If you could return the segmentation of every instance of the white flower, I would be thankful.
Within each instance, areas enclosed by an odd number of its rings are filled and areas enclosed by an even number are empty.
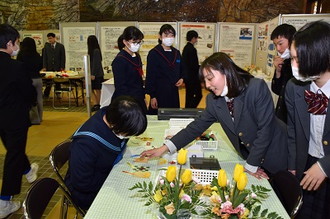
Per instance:
[[[252,192],[251,195],[252,198],[257,198],[257,195],[256,194]]]
[[[171,188],[174,188],[175,186],[175,185],[172,181],[170,184]]]
[[[164,181],[165,183],[164,179],[160,179],[159,182],[161,185],[164,185]]]

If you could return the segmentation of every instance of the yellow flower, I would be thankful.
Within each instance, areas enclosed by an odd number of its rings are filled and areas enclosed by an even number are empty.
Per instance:
[[[237,187],[240,191],[244,190],[247,184],[248,180],[247,176],[245,172],[244,172],[242,173],[241,173],[238,179],[237,183]]]
[[[168,215],[172,215],[175,210],[173,202],[170,203],[170,204],[164,207],[166,211],[166,212]]]
[[[182,197],[185,193],[183,190],[183,189],[180,191],[179,198],[183,198]]]
[[[193,189],[197,191],[199,191],[203,189],[203,185],[201,184],[196,184]]]
[[[239,177],[242,172],[244,172],[244,166],[240,164],[236,164],[234,171],[234,179],[237,183]]]
[[[182,149],[179,150],[177,158],[177,162],[181,165],[184,165],[185,164],[187,159],[187,155],[188,151],[187,150],[182,148]]]
[[[246,207],[243,214],[241,217],[243,219],[248,219],[249,213],[250,213],[248,209]]]
[[[202,191],[202,195],[203,194],[207,196],[211,196],[212,190],[210,185],[208,184],[204,186]]]
[[[226,187],[227,183],[227,177],[226,173],[224,169],[220,169],[218,175],[218,185],[221,187]]]
[[[187,185],[192,179],[192,171],[188,169],[185,169],[185,170],[181,177],[182,183],[186,184]]]
[[[155,201],[159,203],[162,199],[163,198],[162,194],[160,190],[157,190],[153,197],[155,200]]]
[[[176,177],[176,166],[169,166],[166,172],[166,178],[169,182],[173,182]]]

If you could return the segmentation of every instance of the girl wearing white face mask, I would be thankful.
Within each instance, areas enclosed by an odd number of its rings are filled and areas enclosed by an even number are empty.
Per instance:
[[[168,24],[164,24],[160,29],[159,34],[159,38],[158,40],[159,44],[150,51],[147,58],[146,92],[150,97],[150,103],[148,111],[149,114],[157,114],[158,108],[180,108],[178,87],[182,85],[183,81],[182,71],[181,66],[181,55],[179,51],[172,46],[175,40],[175,30],[172,26]]]
[[[117,97],[122,95],[126,95],[134,97],[139,102],[145,113],[147,112],[147,109],[145,99],[145,88],[144,90],[142,63],[141,58],[138,52],[143,43],[144,34],[137,28],[133,26],[130,26],[125,29],[123,33],[118,39],[118,47],[120,51],[115,58],[112,63],[112,70],[114,75],[114,79],[115,91],[112,97],[112,100]]]
[[[199,75],[205,82],[205,87],[213,92],[207,96],[206,108],[201,116],[187,126],[187,128],[181,131],[162,146],[156,149],[143,152],[142,155],[157,156],[169,151],[173,153],[188,144],[201,134],[215,122],[219,122],[237,152],[242,158],[246,160],[245,169],[252,175],[258,178],[267,178],[278,171],[287,169],[287,139],[286,130],[283,123],[274,115],[273,101],[269,90],[264,80],[255,78],[250,74],[236,65],[227,54],[219,52],[212,55],[205,60],[201,65]]]
[[[289,169],[298,179],[303,190],[303,204],[296,217],[300,219],[315,218],[329,218],[330,212],[329,204],[330,202],[330,152],[329,148],[330,138],[330,120],[329,107],[330,85],[330,24],[323,21],[315,21],[307,24],[299,30],[294,36],[292,44],[290,49],[292,58],[292,69],[295,79],[290,80],[287,85],[285,94],[288,113],[289,158],[290,157]]]
[[[286,123],[287,119],[287,112],[285,104],[284,96],[285,90],[285,86],[288,80],[289,80],[293,77],[292,75],[290,59],[290,52],[289,48],[291,44],[293,35],[296,31],[295,27],[291,25],[287,24],[278,25],[274,30],[271,35],[271,39],[272,39],[278,55],[274,57],[274,62],[273,62],[275,69],[274,76],[273,76],[271,88],[273,92],[279,96],[276,106],[275,112],[277,117]]]

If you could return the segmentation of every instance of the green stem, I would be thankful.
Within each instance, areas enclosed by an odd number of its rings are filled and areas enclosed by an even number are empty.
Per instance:
[[[176,192],[175,197],[175,208],[176,212],[178,212],[180,204],[179,201],[180,200],[179,197],[182,187],[180,189],[179,185],[180,187],[180,178],[182,169],[182,165],[180,165],[179,171],[178,175],[176,179],[175,192]]]

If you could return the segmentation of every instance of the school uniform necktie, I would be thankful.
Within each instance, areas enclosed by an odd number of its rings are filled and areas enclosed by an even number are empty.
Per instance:
[[[51,48],[54,49],[55,49],[55,45],[53,44],[51,44]]]
[[[305,90],[304,94],[305,96],[305,100],[308,105],[308,112],[309,112],[315,115],[322,115],[326,114],[329,100],[327,96],[320,90],[319,90],[315,93],[309,90]]]
[[[226,101],[227,105],[228,108],[231,116],[233,117],[234,115],[234,99],[229,99],[231,100]]]

